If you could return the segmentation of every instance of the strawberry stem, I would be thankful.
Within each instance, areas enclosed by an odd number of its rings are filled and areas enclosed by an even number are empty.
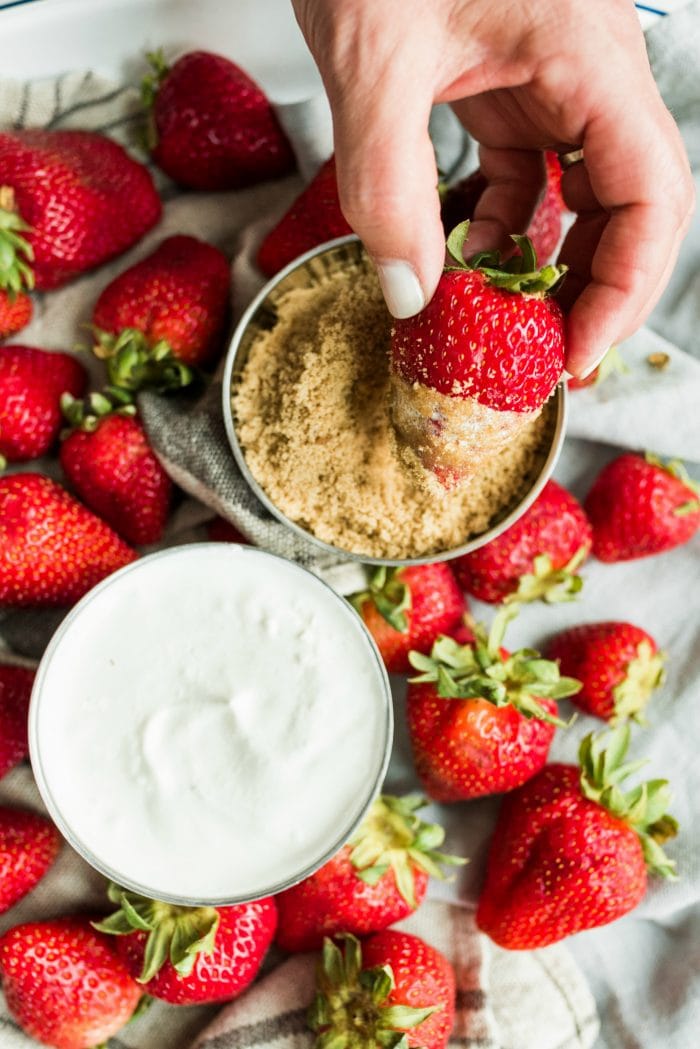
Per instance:
[[[350,595],[348,599],[356,610],[361,614],[363,605],[368,601],[372,602],[385,621],[396,630],[407,634],[409,627],[406,611],[411,607],[411,590],[399,576],[401,569],[381,566],[372,575],[367,588]]]
[[[500,252],[480,252],[467,259],[465,255],[470,224],[469,220],[465,220],[453,229],[446,241],[447,252],[455,264],[445,266],[446,270],[462,269],[467,270],[477,270],[486,276],[488,283],[504,290],[542,297],[558,289],[568,268],[563,265],[547,265],[538,269],[535,249],[528,237],[519,235],[511,236],[519,251],[503,263]]]
[[[11,302],[21,292],[34,289],[34,274],[29,264],[34,258],[32,246],[22,234],[30,232],[32,228],[22,219],[17,210],[14,190],[9,186],[0,186],[0,288],[8,293]]]

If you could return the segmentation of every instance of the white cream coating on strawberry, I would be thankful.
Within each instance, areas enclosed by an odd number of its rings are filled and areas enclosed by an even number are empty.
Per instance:
[[[297,876],[344,837],[361,810],[381,765],[386,742],[387,714],[381,671],[357,615],[326,587],[292,563],[232,544],[199,544],[140,564],[100,591],[71,623],[42,669],[42,693],[36,721],[37,760],[54,804],[75,837],[115,876],[162,894],[212,901],[255,893]]]

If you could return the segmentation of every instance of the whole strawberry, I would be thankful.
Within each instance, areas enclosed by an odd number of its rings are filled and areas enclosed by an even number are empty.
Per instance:
[[[225,255],[212,245],[188,236],[177,235],[164,239],[154,252],[119,275],[103,290],[95,306],[92,319],[96,334],[94,353],[107,361],[110,381],[116,387],[134,390],[148,386],[159,389],[182,386],[192,381],[191,367],[208,365],[220,353],[228,314],[230,294],[230,268]]]
[[[136,978],[145,993],[173,1004],[183,1005],[220,1001],[237,996],[250,984],[257,974],[275,932],[277,917],[275,901],[270,897],[235,906],[187,908],[154,901],[110,884],[109,897],[120,909],[94,926],[100,931],[117,936],[116,948],[131,974]]]
[[[600,561],[611,562],[635,559],[667,551],[690,540],[700,526],[700,488],[690,478],[680,462],[672,461],[665,465],[656,457],[625,453],[612,461],[600,472],[587,496],[584,505],[593,528],[593,552]]]
[[[638,762],[622,765],[629,743],[629,727],[625,725],[608,734],[586,736],[579,751],[581,767],[559,764],[548,765],[535,778],[504,800],[491,843],[486,874],[477,910],[477,925],[502,947],[513,949],[531,949],[545,946],[580,931],[610,923],[635,908],[646,892],[648,873],[673,878],[675,865],[663,853],[661,843],[676,834],[676,821],[664,813],[670,797],[666,780],[653,780],[625,794],[619,785],[625,776],[640,766]]]
[[[9,1012],[28,1035],[57,1049],[87,1049],[105,1041],[120,1030],[132,1016],[142,992],[118,957],[109,938],[94,930],[86,917],[66,917],[48,921],[27,923],[10,929],[0,937],[0,977]]]
[[[1,806],[0,811],[0,913],[7,910],[32,890],[43,877],[55,860],[61,845],[61,835],[49,820],[31,811]]]
[[[64,391],[78,398],[84,393],[88,378],[85,368],[74,358],[64,353],[47,351],[23,345],[7,345],[0,348],[0,459],[14,462],[36,458],[49,452],[58,437],[62,419],[60,399]]]
[[[426,893],[429,874],[442,879],[441,865],[466,862],[437,852],[444,839],[444,831],[439,825],[424,823],[417,812],[427,802],[417,794],[401,798],[382,794],[373,804],[368,815],[354,836],[331,860],[307,879],[277,895],[278,925],[276,943],[286,951],[305,951],[320,948],[325,937],[345,931],[361,936],[384,929],[412,913],[421,903]]]
[[[553,481],[549,481],[531,507],[508,529],[490,542],[469,554],[456,558],[452,563],[456,578],[463,588],[480,600],[495,603],[506,601],[526,602],[540,599],[549,603],[572,600],[581,589],[583,581],[576,571],[589,553],[592,542],[591,526],[581,506],[571,493]]]
[[[33,310],[31,298],[23,292],[13,293],[0,289],[0,340],[17,333],[27,326],[32,318]]]
[[[652,637],[644,630],[627,622],[612,621],[579,625],[563,631],[552,639],[547,648],[548,657],[558,662],[562,673],[580,680],[582,688],[571,700],[585,712],[615,723],[628,718],[643,721],[643,713],[652,693],[662,682],[664,675],[663,660]]]
[[[571,678],[561,677],[556,664],[543,659],[532,649],[523,649],[511,654],[501,647],[507,617],[502,613],[497,616],[487,638],[483,628],[476,627],[474,643],[460,646],[453,638],[441,637],[435,642],[430,656],[411,653],[411,663],[420,673],[409,681],[407,700],[408,727],[417,775],[428,794],[436,801],[449,802],[513,790],[536,774],[544,766],[556,726],[566,724],[557,718],[557,699],[573,695],[581,685]]]
[[[340,206],[336,176],[335,156],[331,156],[320,168],[313,178],[270,232],[265,236],[258,250],[257,263],[264,274],[271,277],[300,255],[329,240],[350,234],[352,230],[345,219]]]
[[[0,605],[49,607],[64,606],[74,603],[99,581],[136,558],[136,553],[103,522],[74,499],[58,484],[46,476],[33,473],[20,473],[0,478]]]
[[[418,1047],[425,1049],[445,1049],[454,1023],[455,1009],[455,977],[451,964],[441,953],[416,936],[393,930],[386,930],[370,937],[361,944],[350,933],[342,937],[342,949],[330,939],[326,939],[317,969],[317,994],[308,1014],[308,1026],[318,1036],[315,1046],[355,1046],[359,1049],[374,1049],[379,1046]]]
[[[391,338],[391,413],[402,456],[433,473],[443,487],[450,488],[473,476],[537,417],[561,376],[565,357],[563,313],[550,294],[560,282],[565,269],[549,265],[539,270],[531,242],[525,237],[513,237],[522,253],[501,266],[498,254],[480,253],[466,263],[463,254],[469,225],[467,221],[453,231],[446,243],[453,262],[445,269],[430,303],[416,316],[394,321]]]
[[[27,724],[29,704],[36,671],[24,667],[0,664],[0,778],[28,755],[28,731]]]
[[[546,260],[552,256],[560,240],[562,229],[562,215],[565,208],[561,192],[561,167],[557,154],[548,150],[545,154],[546,182],[544,193],[536,208],[529,226],[526,232],[539,259]],[[441,215],[446,236],[462,221],[473,219],[476,206],[488,183],[479,169],[468,176],[449,187],[442,198]]]
[[[64,410],[76,427],[62,441],[59,456],[64,473],[78,497],[129,543],[139,545],[157,543],[162,537],[168,515],[172,491],[172,483],[151,448],[141,422],[135,416],[134,405],[114,410],[111,401],[103,396],[93,394],[90,399],[90,410],[86,415],[81,402],[63,398]]]
[[[161,218],[161,204],[148,170],[131,158],[119,144],[96,132],[34,129],[0,132],[0,242],[4,239],[6,255],[0,287],[17,291],[34,286],[41,291],[55,288],[125,251]]]
[[[349,597],[372,635],[388,670],[395,673],[404,673],[410,670],[409,651],[428,652],[437,634],[446,633],[457,625],[466,611],[466,603],[449,565],[443,562],[438,563],[390,569],[382,566],[373,573],[368,588]]]
[[[169,68],[160,54],[149,54],[154,73],[144,80],[143,95],[145,104],[150,108],[149,145],[156,164],[180,185],[199,190],[218,190],[233,189],[286,174],[295,168],[294,154],[267,98],[258,85],[237,65],[223,56],[203,51],[194,51],[183,55]]]

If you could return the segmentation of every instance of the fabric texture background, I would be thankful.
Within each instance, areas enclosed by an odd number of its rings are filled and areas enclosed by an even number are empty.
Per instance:
[[[669,775],[677,794],[673,810],[685,829],[670,849],[683,876],[676,884],[654,884],[639,910],[615,924],[539,952],[509,953],[493,947],[473,929],[473,910],[498,801],[494,799],[437,808],[431,813],[447,824],[449,849],[472,857],[453,883],[433,885],[429,902],[405,925],[444,949],[459,966],[459,1018],[451,1045],[484,1049],[659,1049],[691,1049],[699,1024],[700,845],[693,831],[700,780],[694,761],[700,738],[695,698],[700,681],[700,563],[697,540],[663,557],[618,565],[586,564],[583,598],[573,605],[528,608],[510,630],[509,644],[541,644],[548,635],[580,621],[626,618],[648,629],[668,653],[668,681],[652,706],[649,729],[634,736],[635,755],[650,755],[649,775]],[[623,447],[643,448],[700,462],[700,363],[695,359],[700,321],[700,227],[697,218],[669,287],[650,324],[621,347],[630,372],[571,396],[569,438],[554,476],[582,497],[600,467]],[[251,261],[258,241],[332,147],[326,100],[315,99],[279,111],[298,152],[301,175],[234,194],[183,194],[157,176],[166,205],[163,221],[128,254],[51,295],[37,296],[36,320],[15,341],[56,349],[71,348],[85,337],[81,330],[101,289],[122,269],[148,254],[163,237],[179,231],[211,240],[231,256],[234,319],[263,283]],[[192,497],[180,504],[167,534],[167,545],[205,538],[202,523],[215,512],[231,518],[254,542],[304,563],[345,593],[357,586],[362,569],[319,553],[272,520],[247,489],[228,450],[220,409],[220,389],[215,382],[199,399],[143,396],[139,405],[153,444],[176,482]],[[299,1001],[308,985],[312,962],[305,957],[280,962],[272,957],[267,974],[242,998],[223,1010],[156,1006],[110,1043],[115,1049],[178,1049],[193,1042],[214,1049],[259,1045],[272,1049],[311,1045],[299,1022]],[[34,86],[0,81],[0,126],[88,127],[102,130],[131,145],[139,107],[135,92],[80,72]],[[700,39],[700,5],[696,2],[656,24],[648,33],[649,52],[657,81],[684,134],[697,177],[700,164],[700,85],[696,74]],[[66,847],[53,871],[27,899],[0,919],[0,929],[33,918],[101,905],[104,881]],[[4,658],[38,658],[62,613],[0,611],[0,652]],[[438,106],[431,125],[442,167],[454,176],[475,166],[473,150],[447,109]],[[404,725],[402,683],[395,681],[397,735],[386,787],[396,791],[416,788]],[[27,765],[13,770],[0,784],[0,800],[42,807]],[[594,723],[582,717],[574,728],[556,738],[552,759],[573,760],[578,740]],[[0,1043],[10,1049],[32,1044],[0,1009]],[[660,349],[672,358],[665,372],[652,372],[645,358]],[[474,614],[489,617],[492,610],[473,602]],[[599,1036],[595,1007],[582,971],[594,993],[601,1023]],[[39,466],[55,473],[54,463]]]

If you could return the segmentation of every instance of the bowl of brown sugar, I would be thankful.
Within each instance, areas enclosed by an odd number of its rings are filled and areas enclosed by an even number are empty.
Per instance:
[[[409,470],[399,454],[389,413],[390,378],[389,349],[392,319],[386,308],[374,268],[357,237],[343,237],[320,246],[286,267],[261,290],[240,320],[229,348],[223,384],[223,407],[227,433],[234,457],[254,493],[276,518],[323,549],[371,564],[407,565],[447,559],[470,552],[506,530],[534,501],[552,472],[564,439],[566,394],[561,382],[538,417],[472,479],[448,491]]]

